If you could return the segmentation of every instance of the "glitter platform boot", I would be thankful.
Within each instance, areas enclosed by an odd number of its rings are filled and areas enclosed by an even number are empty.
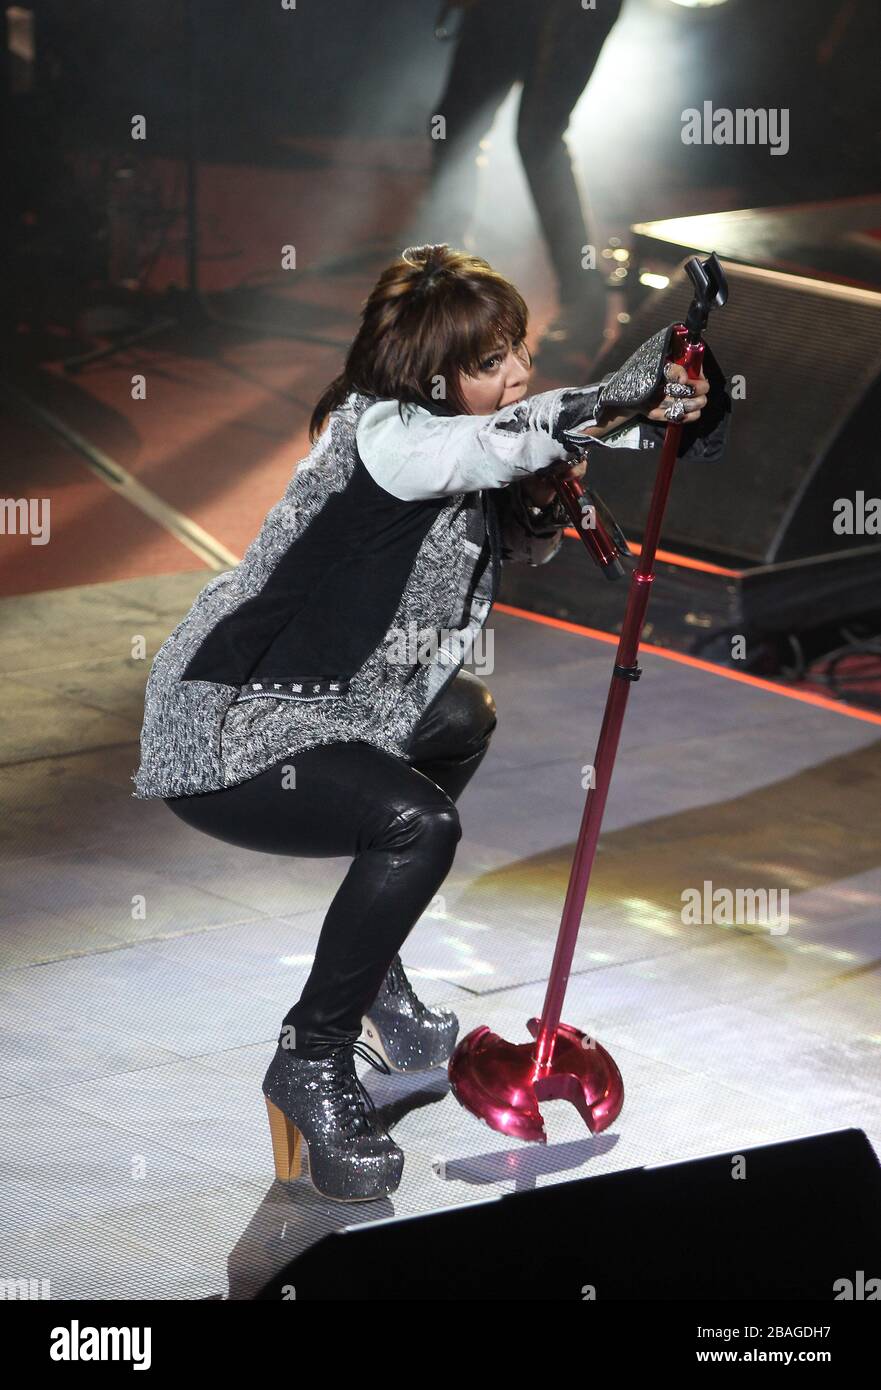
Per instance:
[[[448,1008],[431,1010],[418,999],[405,973],[400,957],[395,955],[375,1001],[362,1021],[365,1035],[391,1069],[400,1072],[424,1070],[446,1064],[454,1048],[459,1028],[458,1017]]]
[[[376,1199],[396,1191],[402,1176],[404,1154],[380,1125],[372,1099],[355,1072],[355,1053],[388,1075],[388,1068],[369,1045],[356,1041],[335,1047],[326,1058],[301,1058],[280,1044],[263,1080],[277,1179],[290,1183],[300,1175],[303,1142],[307,1147],[310,1180],[321,1195],[337,1200],[363,1201]]]

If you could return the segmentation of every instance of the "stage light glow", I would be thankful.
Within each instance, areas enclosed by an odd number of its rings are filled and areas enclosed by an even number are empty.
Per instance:
[[[639,277],[639,283],[648,287],[659,290],[668,287],[670,281],[668,276],[647,272],[642,272]]]
[[[727,0],[671,0],[671,2],[685,8],[704,8],[716,6],[725,3]]]
[[[620,901],[628,922],[661,935],[670,937],[681,934],[682,921],[675,918],[669,909],[647,900],[636,898],[625,898]]]

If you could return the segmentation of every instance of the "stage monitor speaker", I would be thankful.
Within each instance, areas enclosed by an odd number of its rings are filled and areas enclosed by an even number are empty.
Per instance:
[[[863,532],[840,536],[833,529],[837,498],[881,497],[881,452],[878,423],[881,409],[881,294],[725,261],[730,287],[729,304],[711,317],[706,336],[727,378],[739,377],[732,406],[730,441],[724,460],[704,467],[682,464],[677,468],[665,516],[661,545],[706,556],[729,557],[747,564],[766,565],[875,547],[881,558],[881,537]],[[642,534],[657,465],[657,451],[595,451],[590,476],[629,537]],[[644,298],[611,351],[598,363],[591,376],[603,376],[662,325],[682,319],[692,296],[690,284],[681,267],[671,273],[669,286]]]
[[[881,1299],[881,1167],[864,1132],[850,1129],[671,1164],[631,1170],[547,1186],[424,1215],[347,1227],[323,1238],[276,1275],[260,1292],[258,1299],[387,1300],[555,1300],[808,1299],[821,1301]]]

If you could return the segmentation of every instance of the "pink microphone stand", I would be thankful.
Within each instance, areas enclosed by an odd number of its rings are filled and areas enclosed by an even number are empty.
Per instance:
[[[624,1098],[623,1079],[612,1057],[594,1038],[560,1020],[631,684],[642,674],[636,661],[653,578],[655,555],[684,425],[670,422],[666,430],[639,559],[631,577],[628,599],[594,762],[594,784],[587,793],[541,1017],[526,1021],[532,1042],[509,1043],[484,1025],[472,1030],[455,1048],[447,1068],[452,1089],[460,1104],[495,1130],[521,1140],[547,1142],[539,1101],[569,1099],[593,1134],[606,1129],[620,1113]],[[674,325],[669,361],[683,364],[690,378],[700,377],[704,348],[702,336],[712,306],[726,303],[728,285],[715,253],[703,262],[694,257],[685,265],[696,292],[685,323]],[[593,557],[611,577],[615,568],[623,572],[614,540],[601,525],[598,538],[584,535],[584,500],[587,493],[575,479],[551,479]]]

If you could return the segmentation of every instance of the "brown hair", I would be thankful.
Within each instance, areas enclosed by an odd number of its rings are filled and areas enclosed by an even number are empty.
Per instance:
[[[424,403],[437,397],[431,393],[439,377],[445,385],[445,399],[458,413],[470,413],[458,390],[458,371],[474,375],[481,361],[503,341],[515,342],[526,337],[528,309],[517,289],[483,259],[440,244],[408,248],[383,272],[364,304],[361,325],[348,351],[343,370],[321,395],[310,420],[310,439],[314,442],[330,412],[355,391],[408,403]]]

